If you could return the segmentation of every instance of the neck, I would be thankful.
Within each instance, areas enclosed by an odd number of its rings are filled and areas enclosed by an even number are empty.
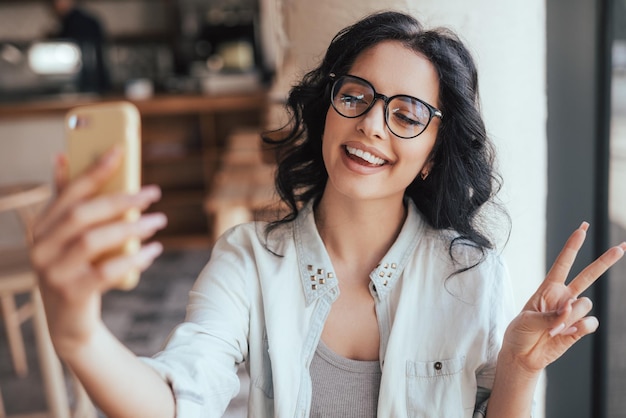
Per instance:
[[[372,270],[392,245],[399,234],[406,217],[406,209],[401,199],[379,199],[355,201],[350,199],[332,196],[327,190],[321,200],[315,212],[316,225],[329,254],[334,261],[339,261],[349,264],[357,263],[362,265],[366,263]]]

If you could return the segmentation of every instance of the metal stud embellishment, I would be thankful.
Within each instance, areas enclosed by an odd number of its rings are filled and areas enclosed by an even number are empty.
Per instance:
[[[443,364],[439,361],[438,361],[434,363],[434,369],[439,372],[442,370],[443,366]]]
[[[382,269],[378,272],[378,276],[381,278],[385,278],[384,282],[383,280],[383,285],[386,286],[388,285],[389,281],[393,276],[394,275],[394,271],[392,271],[397,269],[397,263],[394,262],[390,263],[386,262],[378,265],[377,268],[381,268]]]
[[[316,268],[312,265],[307,265],[307,270],[309,273],[309,277],[311,284],[311,290],[317,290],[321,287],[319,286],[327,284],[327,279],[331,279],[335,277],[333,272],[325,272],[325,270],[321,268]]]

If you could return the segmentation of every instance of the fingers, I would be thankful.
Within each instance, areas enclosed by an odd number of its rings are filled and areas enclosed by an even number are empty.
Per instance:
[[[587,289],[605,272],[620,259],[621,259],[626,251],[626,242],[611,248],[589,265],[579,274],[567,286],[576,298]],[[564,247],[547,275],[545,282],[564,284],[579,251],[584,241],[589,224],[584,221],[579,228],[570,236]]]
[[[558,335],[571,335],[578,331],[575,325],[590,312],[593,306],[592,301],[588,298],[584,297],[579,299],[571,299],[566,303],[571,307],[568,309],[562,309],[563,314],[558,316],[556,326],[555,326],[549,330],[549,334],[552,338]]]
[[[136,222],[127,222],[123,220],[90,227],[90,229],[71,226],[66,229],[75,229],[76,233],[64,241],[57,236],[39,243],[33,250],[33,262],[40,270],[56,261],[62,269],[64,263],[69,263],[69,266],[80,264],[84,261],[94,261],[100,256],[112,250],[121,247],[129,238],[138,238],[142,240],[151,236],[158,230],[163,228],[167,222],[165,215],[158,213],[142,215]],[[60,229],[58,235],[62,235],[65,231]]]
[[[581,332],[580,321],[585,319],[587,325],[588,322],[585,317],[591,310],[593,305],[589,298],[584,297],[579,299],[572,299],[568,300],[557,310],[548,312],[524,311],[520,314],[520,331],[529,333],[542,332],[546,332],[551,338],[560,335],[570,335]]]
[[[590,316],[582,319],[575,324],[571,326],[561,334],[564,337],[573,337],[575,342],[576,341],[584,336],[592,333],[596,331],[599,326],[599,322],[596,317]]]
[[[57,199],[47,211],[45,215],[36,226],[35,235],[37,237],[46,234],[51,227],[57,223],[69,209],[85,198],[95,195],[121,164],[122,150],[118,147],[114,147],[100,158],[96,164],[89,168],[85,174],[80,176],[73,183],[67,183],[67,166],[66,162],[58,162],[55,171],[55,181],[62,192]]]
[[[157,242],[153,242],[141,248],[137,253],[121,257],[112,258],[99,264],[96,268],[98,272],[97,276],[100,281],[100,289],[106,290],[112,287],[118,287],[120,279],[126,275],[130,271],[135,270],[143,271],[151,265],[155,258],[162,254],[163,248],[161,244]]]
[[[158,243],[154,243],[144,246],[137,252],[133,254],[118,254],[111,256],[111,251],[122,247],[125,242],[134,237],[144,240],[166,225],[166,217],[160,212],[141,216],[138,221],[130,223],[122,221],[107,224],[91,229],[70,245],[48,266],[44,266],[39,269],[46,272],[41,275],[46,284],[62,292],[73,292],[79,286],[85,286],[89,288],[95,285],[99,289],[104,290],[110,288],[123,276],[132,269],[144,270],[161,251],[163,247]]]
[[[103,260],[96,264],[82,264],[78,265],[69,257],[61,263],[56,264],[50,268],[45,278],[46,289],[54,288],[57,295],[66,301],[72,301],[78,298],[84,298],[84,293],[80,290],[97,288],[99,292],[103,293],[110,289],[120,287],[120,280],[132,271],[145,271],[163,251],[162,245],[158,242],[153,242],[141,247],[136,253],[117,256]]]
[[[560,320],[560,316],[555,311],[549,312],[523,311],[519,316],[519,331],[526,333],[543,332],[548,330],[551,334],[553,329],[557,333],[561,331],[560,327],[563,322]]]
[[[122,218],[125,213],[132,209],[144,210],[152,203],[158,200],[161,196],[160,189],[155,186],[146,186],[138,193],[133,195],[121,194],[109,196],[102,196],[76,205],[65,214],[65,218],[55,225],[50,224],[48,234],[40,236],[36,246],[33,250],[33,258],[36,265],[47,265],[63,251],[68,244],[86,230],[105,222]]]
[[[619,245],[611,248],[589,265],[574,278],[568,286],[571,291],[576,297],[582,293],[587,289],[603,274],[613,265],[622,258],[626,250],[626,243],[624,242]]]
[[[76,251],[81,259],[95,260],[100,256],[120,247],[131,238],[138,238],[142,240],[147,238],[166,225],[166,217],[161,213],[152,213],[143,216],[136,222],[131,223],[123,222],[112,223],[107,225],[90,230],[82,236],[82,238],[69,247],[69,253]]]
[[[584,242],[589,225],[587,222],[583,222],[580,227],[571,234],[547,275],[546,281],[564,284],[578,253]]]
[[[61,194],[63,190],[67,184],[69,175],[68,168],[68,162],[66,154],[59,154],[56,159],[54,169],[54,178],[56,189],[58,194]]]

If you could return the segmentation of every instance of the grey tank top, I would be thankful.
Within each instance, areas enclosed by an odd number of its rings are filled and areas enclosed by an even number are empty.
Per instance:
[[[329,348],[320,340],[310,366],[310,371],[312,382],[312,389],[311,418],[363,418],[376,417],[381,375],[381,371],[379,361],[364,361],[348,359],[338,355]]]

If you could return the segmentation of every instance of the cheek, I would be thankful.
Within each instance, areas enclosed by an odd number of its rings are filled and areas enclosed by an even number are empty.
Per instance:
[[[331,134],[341,127],[339,123],[341,117],[330,107],[326,115],[322,137],[324,141],[327,132]]]
[[[401,144],[407,146],[396,147],[396,151],[398,156],[404,156],[404,159],[410,162],[417,167],[420,168],[430,160],[431,156],[434,146],[434,141],[426,141],[409,144]]]
[[[340,125],[341,120],[338,120],[336,113],[331,108],[327,114],[324,126],[321,137],[322,141],[322,152],[325,162],[327,162],[327,159],[330,155],[331,150],[334,148],[335,143],[335,139],[333,139],[341,136],[339,131],[342,127],[341,123]]]
[[[429,143],[423,143],[416,146],[409,147],[402,149],[398,149],[397,151],[400,156],[404,155],[403,161],[404,165],[403,167],[404,175],[412,181],[419,176],[421,172],[424,168],[428,168],[430,172],[432,161],[431,154],[434,146]]]

